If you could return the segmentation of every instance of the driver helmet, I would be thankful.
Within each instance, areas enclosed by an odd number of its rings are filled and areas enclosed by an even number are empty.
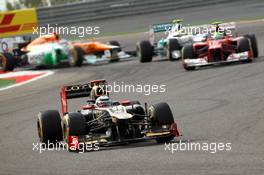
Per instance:
[[[176,19],[172,21],[173,25],[174,32],[175,31],[181,31],[182,29],[182,21],[184,20],[180,19]]]
[[[101,96],[97,98],[95,104],[99,107],[107,107],[111,106],[112,103],[111,102],[108,96]]]
[[[222,38],[223,36],[224,35],[220,32],[215,32],[213,35],[213,39],[217,40]]]
[[[55,40],[58,41],[60,39],[59,35],[55,32],[51,33],[53,34]]]

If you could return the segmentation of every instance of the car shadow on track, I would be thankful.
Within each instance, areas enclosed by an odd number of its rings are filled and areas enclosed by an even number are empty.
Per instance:
[[[194,70],[188,71],[189,72],[199,71],[204,70],[213,69],[211,68],[217,69],[227,67],[237,66],[248,65],[254,64],[262,62],[264,62],[263,57],[257,57],[259,58],[255,58],[253,62],[249,63],[238,62],[224,63],[214,64],[216,65],[203,66],[199,67]]]
[[[163,62],[167,61],[172,62],[181,62],[181,59],[178,59],[170,60],[167,58],[156,58],[151,62]]]
[[[29,65],[28,65],[21,67],[17,68],[19,71],[24,70],[31,70],[35,71],[42,70],[59,70],[75,68],[90,67],[95,67],[104,65],[121,64],[119,63],[129,62],[137,59],[136,57],[132,57],[126,60],[118,61],[112,61],[103,63],[93,64],[84,63],[82,66],[78,67],[72,67],[68,64],[67,63],[58,65],[48,66],[39,66],[33,67]]]
[[[149,140],[147,141],[143,141],[135,143],[115,145],[116,146],[107,146],[99,147],[99,149],[97,150],[88,150],[76,151],[72,151],[70,152],[77,153],[91,153],[95,152],[119,150],[128,149],[143,148],[148,147],[152,147],[163,146],[164,148],[161,149],[165,149],[165,144],[166,143],[158,143],[154,140]],[[180,140],[173,140],[167,143],[166,144],[180,143],[184,143],[198,141],[202,141],[198,139],[196,140],[182,139]]]

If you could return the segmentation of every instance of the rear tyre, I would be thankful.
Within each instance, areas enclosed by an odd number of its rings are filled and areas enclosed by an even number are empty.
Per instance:
[[[249,39],[245,38],[242,38],[238,40],[238,53],[249,51],[250,51],[250,44]],[[244,60],[241,62],[246,63],[252,62],[252,59],[246,59],[248,60]]]
[[[153,53],[153,48],[150,42],[148,41],[140,41],[142,42],[138,42],[137,45],[136,51],[137,49],[137,55],[142,63],[146,62],[150,62],[152,61]]]
[[[0,53],[0,70],[5,71],[13,71],[15,66],[15,62],[16,64],[14,56],[10,53]]]
[[[253,57],[256,58],[258,57],[258,46],[256,38],[254,34],[246,34],[248,35],[244,35],[244,37],[249,39],[251,44],[251,46],[253,53]]]
[[[62,140],[62,136],[61,121],[60,115],[58,111],[56,110],[46,110],[48,111],[43,111],[38,114],[37,123],[38,134],[40,141],[40,142],[44,143],[53,142],[58,142]]]
[[[80,113],[69,113],[64,116],[62,122],[62,127],[63,139],[67,144],[68,142],[68,137],[71,136],[77,136],[84,135],[86,134],[86,130],[85,117]]]
[[[185,59],[196,59],[195,57],[195,53],[193,47],[193,45],[187,45],[183,47],[182,52],[182,57],[183,61]],[[194,66],[187,66],[187,65],[183,63],[183,65],[184,69],[188,71],[193,70],[195,70],[196,67]]]
[[[74,48],[70,50],[70,57],[71,55],[70,61],[70,65],[73,67],[78,67],[82,66],[83,62],[83,56],[84,58],[83,50],[79,47],[78,46],[74,46]]]
[[[150,116],[154,121],[157,125],[162,127],[162,125],[170,125],[174,123],[174,118],[170,108],[168,104],[166,103],[157,103],[159,104],[152,105],[149,109],[149,114]],[[168,136],[164,137],[156,138],[156,141],[159,143],[163,143],[168,142],[174,138],[174,136]]]
[[[168,54],[168,59],[171,61],[177,60],[178,58],[177,59],[173,58],[172,53],[174,51],[180,50],[180,46],[177,39],[169,39],[168,43],[168,47],[167,52],[168,50],[167,56]]]

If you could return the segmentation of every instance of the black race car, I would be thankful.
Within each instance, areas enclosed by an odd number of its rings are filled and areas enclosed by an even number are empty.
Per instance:
[[[159,103],[148,107],[146,103],[142,105],[137,101],[131,101],[127,100],[119,101],[114,101],[110,100],[107,90],[107,82],[104,80],[95,80],[85,84],[68,86],[62,87],[61,92],[62,115],[56,110],[50,110],[39,112],[37,120],[37,126],[40,142],[44,143],[65,141],[68,145],[69,150],[77,150],[85,144],[96,144],[96,146],[103,146],[118,145],[122,143],[127,143],[149,139],[155,139],[159,143],[163,143],[172,140],[175,136],[179,136],[179,133],[173,115],[169,106],[167,103]],[[85,105],[81,107],[81,109],[76,112],[69,112],[68,110],[67,99],[89,97],[89,99]]]

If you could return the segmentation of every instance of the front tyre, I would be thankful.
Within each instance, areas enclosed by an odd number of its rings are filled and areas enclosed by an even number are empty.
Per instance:
[[[67,144],[68,142],[68,137],[71,136],[77,136],[84,135],[86,134],[86,130],[85,117],[80,113],[69,113],[64,116],[62,122],[62,127],[63,139]]]
[[[249,39],[250,41],[251,46],[253,53],[253,57],[256,58],[257,58],[259,54],[258,53],[258,46],[256,38],[254,34],[246,34],[248,35],[244,35],[244,37]]]
[[[10,53],[0,53],[0,70],[5,71],[13,71],[15,67],[15,62],[16,64],[14,56]]]
[[[183,47],[182,51],[182,55],[183,65],[184,69],[188,71],[194,70],[197,68],[194,66],[189,66],[186,64],[184,62],[185,59],[196,59],[195,56],[195,52],[193,48],[193,45],[187,45]]]
[[[250,51],[250,44],[249,39],[245,38],[242,38],[238,40],[238,53],[249,51]],[[246,60],[241,61],[244,63],[249,63],[253,61],[251,60],[253,59],[249,58]]]
[[[152,60],[153,54],[153,48],[150,42],[148,41],[140,41],[142,42],[138,42],[137,45],[136,52],[137,50],[137,55],[142,63],[149,62],[153,61]]]
[[[161,125],[167,125],[171,126],[174,122],[174,118],[170,108],[168,104],[166,103],[160,103],[150,106],[149,111],[150,119],[151,117],[155,124],[161,127],[163,126]],[[171,141],[171,140],[175,137],[171,135],[164,137],[156,138],[157,143],[163,143]]]
[[[173,51],[178,51],[180,50],[180,46],[177,39],[169,39],[168,44],[168,49],[167,47],[168,54],[167,52],[168,58],[171,62],[172,61],[179,59],[180,58],[174,58],[172,54]]]
[[[58,111],[56,110],[46,110],[48,111],[43,111],[39,112],[37,120],[37,124],[38,136],[39,136],[40,142],[44,143],[53,142],[53,143],[58,142],[62,140],[62,136],[61,121],[60,115]]]
[[[81,67],[83,63],[84,56],[83,51],[80,47],[76,46],[74,46],[71,50],[70,48],[69,55],[69,62],[70,66],[75,67]]]

